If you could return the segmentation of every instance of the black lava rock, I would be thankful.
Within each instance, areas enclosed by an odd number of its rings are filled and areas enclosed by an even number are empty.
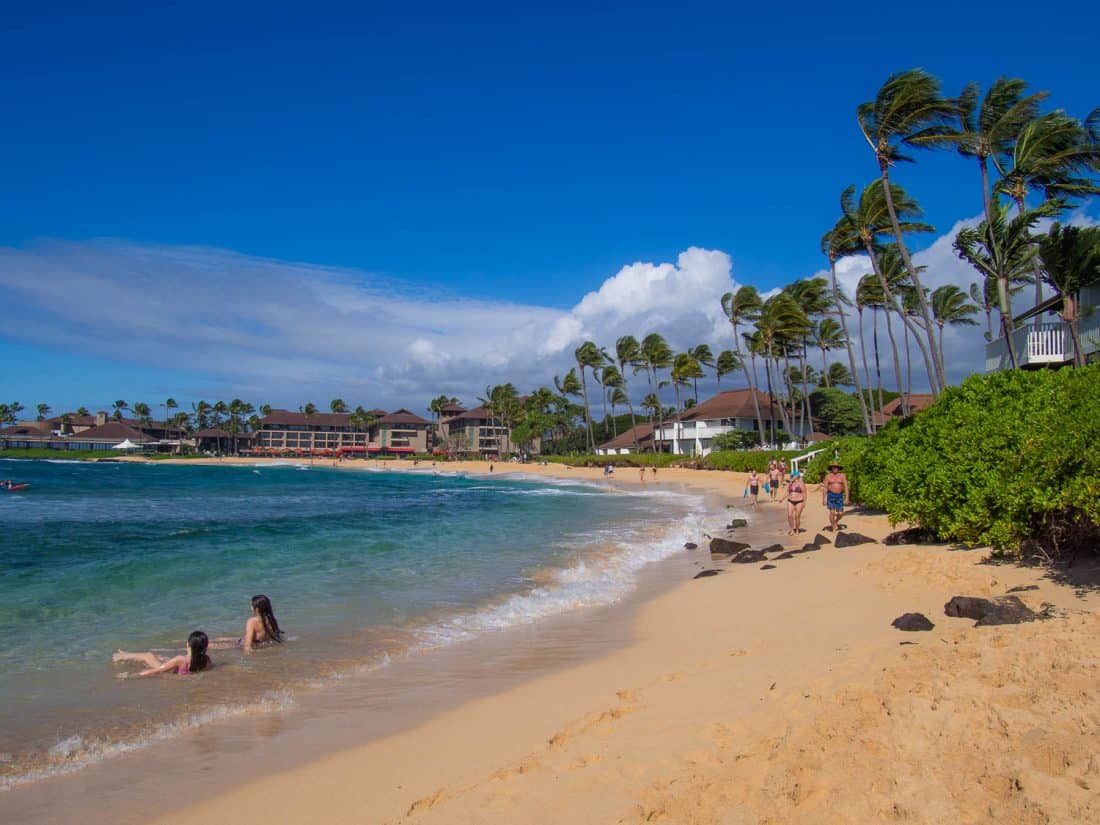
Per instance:
[[[874,542],[874,540],[861,534],[855,533],[842,533],[837,534],[835,541],[835,547],[839,549]]]
[[[911,632],[922,631],[929,631],[933,629],[934,625],[927,617],[920,613],[907,613],[898,617],[891,623],[893,627],[899,630]]]

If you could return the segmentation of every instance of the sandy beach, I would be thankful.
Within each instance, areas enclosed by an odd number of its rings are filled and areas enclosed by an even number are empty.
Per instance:
[[[691,569],[720,569],[719,575],[684,582],[646,602],[635,616],[630,642],[591,661],[560,669],[434,715],[414,727],[242,783],[226,793],[173,802],[159,822],[261,821],[276,823],[636,823],[937,822],[1083,822],[1100,820],[1100,760],[1094,747],[1100,732],[1099,577],[1091,559],[1066,576],[1035,568],[986,563],[988,553],[937,546],[886,547],[878,543],[892,528],[882,516],[849,513],[847,527],[877,541],[841,550],[831,545],[774,563],[774,570],[711,557],[701,536],[683,537],[698,544]],[[1011,591],[1047,619],[988,628],[944,615],[944,603],[956,595],[998,597]],[[744,478],[730,473],[661,469],[657,486],[686,485],[739,500]],[[801,537],[788,539],[781,504],[764,504],[760,511],[778,543],[798,548],[827,522],[816,488],[812,488]],[[601,480],[601,470],[497,463],[493,471]],[[890,627],[895,616],[920,611],[936,625],[930,632],[902,632]],[[444,471],[488,472],[486,463],[440,465]],[[638,484],[638,471],[619,470],[616,484]]]

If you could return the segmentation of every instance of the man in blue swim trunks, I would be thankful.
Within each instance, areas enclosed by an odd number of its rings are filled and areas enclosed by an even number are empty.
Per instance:
[[[827,529],[834,532],[838,529],[840,520],[845,506],[849,505],[849,488],[848,481],[839,463],[834,462],[829,467],[829,471],[825,477],[822,487],[823,497],[823,504],[829,509],[830,525]]]

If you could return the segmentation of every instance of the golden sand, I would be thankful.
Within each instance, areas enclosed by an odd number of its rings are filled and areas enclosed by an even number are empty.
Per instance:
[[[1085,569],[1079,587],[1053,581],[1042,569],[984,563],[987,553],[938,547],[891,548],[876,543],[847,549],[826,548],[776,563],[776,570],[708,561],[723,574],[687,582],[645,604],[637,620],[633,643],[600,659],[525,682],[509,691],[436,715],[420,726],[236,788],[189,807],[174,806],[162,822],[367,823],[788,823],[911,822],[1100,823],[1100,591]],[[944,617],[943,604],[953,595],[997,596],[1029,584],[1038,588],[1017,594],[1034,610],[1051,604],[1049,620],[1001,627],[974,627],[971,620]],[[659,485],[682,483],[740,499],[744,479],[736,474],[670,469],[659,471]],[[494,471],[599,479],[601,470],[497,464]],[[903,633],[889,626],[896,615],[921,611],[937,625],[931,632]],[[848,515],[848,528],[880,540],[891,528],[882,516]],[[809,537],[827,521],[815,488],[804,521]],[[485,463],[446,464],[446,470],[488,471]],[[619,471],[618,483],[637,483],[637,472]],[[777,531],[776,540],[795,547],[797,542]]]

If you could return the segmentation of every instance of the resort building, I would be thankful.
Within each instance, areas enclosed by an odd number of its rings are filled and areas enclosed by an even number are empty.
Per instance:
[[[101,425],[84,429],[72,435],[66,435],[52,429],[49,421],[37,422],[25,422],[0,430],[0,449],[23,449],[36,448],[62,450],[109,450],[128,440],[131,444],[155,449],[159,441],[124,422],[108,421]]]
[[[638,452],[651,452],[653,445],[653,426],[648,423],[643,423],[629,429],[606,443],[599,445],[596,449],[596,453],[600,455],[626,455]]]
[[[752,389],[736,389],[722,392],[666,421],[656,429],[655,437],[658,450],[671,453],[704,456],[714,450],[714,437],[736,430],[755,432],[759,429]],[[772,404],[767,394],[756,390],[756,397],[765,429],[764,441],[773,423],[777,430],[782,428],[782,417],[778,408]]]
[[[309,414],[284,410],[274,410],[262,420],[261,428],[255,433],[254,452],[262,454],[331,455],[338,456],[377,454],[410,454],[427,452],[427,435],[432,423],[404,409],[390,413],[380,410],[370,411],[376,420],[368,427],[353,425],[351,413],[319,413]]]
[[[1062,295],[1054,295],[1013,318],[1012,343],[1020,368],[1038,368],[1063,366],[1074,363],[1074,346],[1069,327],[1058,315],[1063,305]],[[1078,335],[1086,362],[1096,360],[1100,351],[1100,314],[1095,311],[1100,305],[1100,280],[1081,288],[1078,297]],[[986,371],[993,372],[1010,369],[1011,363],[1007,342],[1003,334],[986,344]]]
[[[529,446],[515,444],[512,439],[512,429],[498,418],[494,418],[483,405],[470,410],[454,409],[455,405],[448,405],[445,415],[441,417],[440,426],[443,436],[441,449],[451,454],[470,455],[498,458],[503,455],[525,451]],[[542,440],[536,438],[529,448],[536,455],[540,450]]]

